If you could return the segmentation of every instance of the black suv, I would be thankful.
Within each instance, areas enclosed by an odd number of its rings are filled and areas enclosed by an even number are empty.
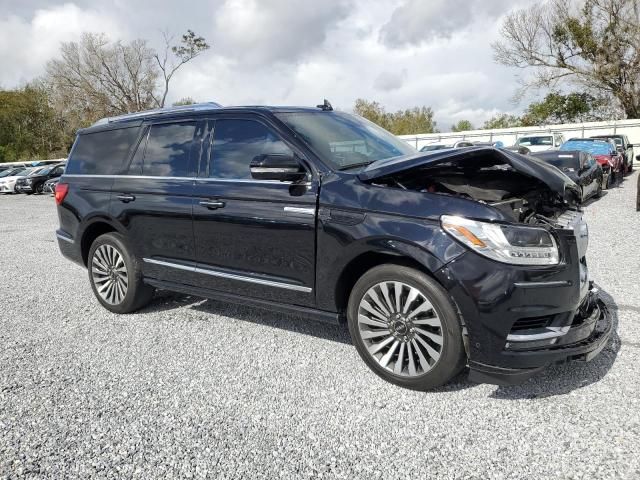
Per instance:
[[[553,166],[512,152],[483,146],[423,153],[361,117],[335,111],[326,103],[316,108],[266,107],[221,107],[205,104],[109,118],[79,132],[55,194],[60,224],[57,234],[62,254],[88,268],[90,283],[99,302],[111,312],[128,313],[145,306],[157,288],[252,305],[331,322],[346,322],[360,356],[376,374],[391,382],[413,389],[426,389],[443,384],[468,364],[473,381],[517,384],[551,363],[572,359],[590,360],[605,346],[611,330],[610,316],[589,283],[586,262],[587,228],[576,205],[581,193],[574,183]]]
[[[60,177],[64,173],[65,164],[56,165],[44,167],[35,173],[18,179],[15,186],[15,192],[30,194],[37,193],[43,193],[43,189],[44,185],[48,180]]]

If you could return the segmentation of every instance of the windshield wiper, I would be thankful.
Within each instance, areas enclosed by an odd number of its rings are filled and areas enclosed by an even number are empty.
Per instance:
[[[376,161],[370,161],[366,162],[356,163],[338,168],[339,171],[343,171],[348,170],[353,168],[364,167],[369,165],[375,162]]]

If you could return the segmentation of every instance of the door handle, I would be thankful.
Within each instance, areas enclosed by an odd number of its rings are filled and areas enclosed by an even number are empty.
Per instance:
[[[217,200],[205,200],[198,202],[200,203],[198,204],[211,210],[215,209],[224,208],[225,206],[225,202]]]
[[[116,196],[116,198],[124,203],[127,203],[135,200],[136,197],[134,195],[126,194],[121,194]]]

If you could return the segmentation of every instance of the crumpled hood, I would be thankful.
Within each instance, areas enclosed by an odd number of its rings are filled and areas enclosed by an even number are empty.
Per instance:
[[[359,179],[365,182],[388,176],[415,168],[422,167],[451,165],[455,166],[457,161],[467,161],[475,157],[491,158],[495,165],[503,164],[511,166],[515,171],[540,181],[567,201],[574,202],[580,198],[580,189],[570,178],[555,167],[530,156],[526,156],[508,150],[490,147],[470,147],[468,148],[444,150],[392,158],[392,159],[375,162],[364,169],[358,175]]]

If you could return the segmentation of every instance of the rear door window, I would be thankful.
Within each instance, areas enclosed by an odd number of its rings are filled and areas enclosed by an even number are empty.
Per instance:
[[[177,123],[156,124],[151,126],[145,148],[144,141],[140,142],[132,163],[132,168],[135,169],[139,155],[144,155],[141,171],[142,175],[147,176],[178,177],[186,177],[194,175],[191,158],[191,153],[196,126],[196,122],[175,122]],[[129,173],[136,174],[131,168]],[[139,149],[145,149],[142,154]]]
[[[69,159],[67,163],[66,174],[83,174],[106,175],[120,174],[124,168],[131,149],[139,134],[139,127],[130,127],[86,133],[78,135]]]

